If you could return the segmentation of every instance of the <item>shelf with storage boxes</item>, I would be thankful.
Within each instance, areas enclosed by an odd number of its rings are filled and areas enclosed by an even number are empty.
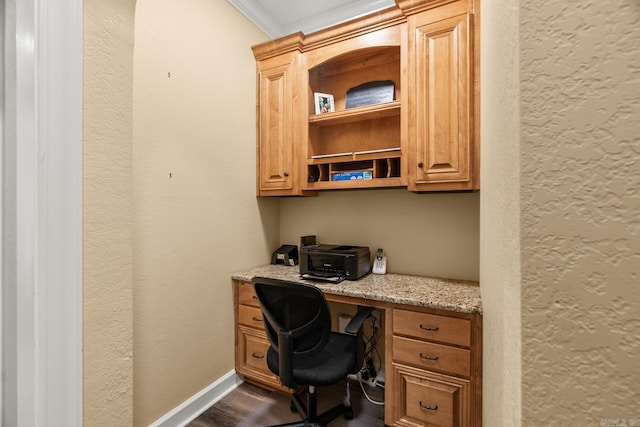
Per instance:
[[[335,111],[317,114],[314,102],[309,104],[307,159],[307,183],[302,185],[309,190],[348,188],[387,187],[405,185],[401,164],[401,101],[400,47],[397,27],[382,30],[378,41],[383,45],[341,52],[339,46],[335,46],[333,58],[323,58],[321,63],[313,65],[308,69],[309,87],[309,100],[314,101],[314,93],[332,94]],[[347,108],[347,92],[351,89],[373,81],[390,82],[393,93],[386,101]]]

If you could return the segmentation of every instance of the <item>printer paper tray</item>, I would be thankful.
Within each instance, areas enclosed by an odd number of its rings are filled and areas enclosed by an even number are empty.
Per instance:
[[[334,283],[338,283],[342,282],[345,278],[345,276],[338,275],[338,276],[331,275],[308,273],[306,273],[301,275],[301,279],[317,280],[329,282]]]

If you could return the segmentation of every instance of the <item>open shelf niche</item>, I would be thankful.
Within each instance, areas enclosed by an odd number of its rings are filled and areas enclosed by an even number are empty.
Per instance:
[[[352,51],[335,57],[309,69],[309,101],[307,167],[307,190],[350,188],[392,187],[405,185],[401,172],[400,93],[400,46],[378,46]],[[389,80],[394,83],[394,101],[346,109],[346,95],[348,90],[364,83]],[[335,111],[319,114],[315,113],[314,96],[316,92],[333,95]],[[351,179],[343,180],[345,173],[351,173]]]

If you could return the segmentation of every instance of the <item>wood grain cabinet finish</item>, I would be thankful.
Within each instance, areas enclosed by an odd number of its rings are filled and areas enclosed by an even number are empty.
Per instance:
[[[301,57],[298,34],[294,34],[269,45],[278,51],[277,55],[264,54],[258,49],[253,47],[257,62],[257,195],[267,195],[282,196],[299,194],[299,155],[297,142],[300,138],[300,119],[298,115],[301,89],[299,72]]]
[[[399,365],[394,367],[393,373],[400,392],[395,394],[392,398],[396,409],[396,415],[393,425],[400,427],[432,426],[445,427],[471,426],[471,413],[469,407],[471,396],[470,381],[465,379],[412,368]]]
[[[481,406],[481,316],[446,312],[432,313],[424,310],[395,307],[393,311],[391,331],[387,331],[387,336],[392,342],[392,362],[386,391],[392,395],[389,400],[390,408],[385,409],[385,424],[395,426],[479,427],[482,423]]]
[[[471,14],[467,13],[432,23],[428,12],[410,17],[409,58],[409,78],[416,90],[409,93],[409,122],[408,147],[409,189],[418,191],[439,189],[446,190],[477,189],[477,170],[474,166],[474,157],[477,151],[472,133],[472,68]]]
[[[294,174],[292,128],[293,124],[292,115],[292,64],[288,63],[283,65],[269,69],[260,72],[259,88],[260,92],[259,137],[259,162],[260,191],[279,190],[292,190]]]
[[[482,316],[478,314],[459,313],[378,301],[365,300],[337,295],[325,294],[328,301],[359,305],[370,303],[385,312],[384,323],[385,406],[384,412],[385,425],[403,427],[437,426],[442,427],[482,427]],[[277,377],[270,372],[266,364],[266,354],[269,344],[265,334],[258,302],[251,283],[234,279],[236,351],[236,370],[245,380],[269,388],[293,392],[281,386]]]
[[[479,0],[396,0],[396,6],[308,35],[297,33],[253,47],[258,76],[257,117],[257,195],[316,195],[318,190],[393,187],[405,187],[415,192],[432,191],[470,190],[479,188],[479,139],[477,110],[479,106],[478,45]],[[394,86],[393,100],[346,109],[345,97],[349,89],[371,81],[392,81]],[[316,92],[334,95],[335,112],[315,114],[314,96]],[[362,173],[365,178],[342,181],[335,179],[338,174]]]
[[[394,310],[394,319],[393,330],[394,334],[407,336],[415,338],[455,345],[469,347],[471,338],[471,320],[465,319],[457,318],[407,310]]]
[[[416,366],[426,370],[439,371],[456,375],[469,376],[471,363],[469,350],[424,341],[401,337],[393,336],[394,359],[399,363]]]
[[[277,376],[268,369],[266,358],[269,342],[265,334],[262,314],[254,289],[250,283],[240,282],[234,282],[235,316],[235,346],[236,372],[250,382],[272,389],[291,391],[287,388],[282,387]]]

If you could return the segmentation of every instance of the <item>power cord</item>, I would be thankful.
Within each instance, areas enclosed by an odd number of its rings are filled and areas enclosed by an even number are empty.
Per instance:
[[[358,376],[358,381],[365,397],[370,403],[377,405],[384,405],[384,401],[380,402],[381,401],[375,401],[369,396],[365,390],[363,382],[360,376]]]
[[[371,336],[367,337],[366,335],[363,336],[365,345],[365,349],[363,366],[357,377],[359,383],[362,391],[366,399],[371,403],[377,405],[384,405],[384,402],[376,401],[371,398],[366,391],[363,383],[363,379],[376,378],[382,366],[382,358],[377,348],[377,344],[380,337],[381,327],[379,323],[379,317],[369,315],[369,319],[371,328]],[[377,357],[378,367],[375,367],[375,361]],[[384,386],[376,386],[382,389],[384,389]],[[377,309],[376,311],[380,317],[380,313]]]
[[[365,346],[364,361],[364,365],[361,372],[362,372],[365,380],[376,377],[382,366],[382,359],[377,347],[378,341],[380,337],[381,330],[381,326],[379,323],[378,317],[370,316],[369,318],[371,329],[371,337],[364,336]],[[378,366],[376,369],[375,362],[377,358]],[[380,313],[377,309],[376,311],[380,316]]]

